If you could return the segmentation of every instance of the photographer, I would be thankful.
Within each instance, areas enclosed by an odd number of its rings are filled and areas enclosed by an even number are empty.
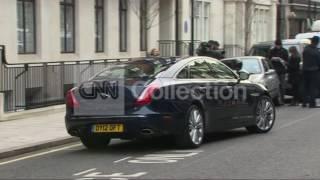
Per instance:
[[[206,56],[214,58],[220,60],[225,58],[224,56],[225,52],[224,51],[219,49],[220,44],[216,41],[212,41],[212,40],[207,43],[208,42],[204,42],[200,43],[199,47],[197,51],[198,56]]]

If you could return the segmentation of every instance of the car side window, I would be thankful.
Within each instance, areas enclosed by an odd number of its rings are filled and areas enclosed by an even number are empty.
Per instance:
[[[214,78],[219,79],[235,79],[237,78],[233,72],[222,63],[214,61],[208,60],[207,61],[207,62],[209,65],[213,74],[214,74]]]
[[[233,70],[237,69],[236,68],[235,66],[236,60],[234,59],[230,60],[224,60],[223,63]]]
[[[189,66],[184,67],[182,70],[181,70],[177,76],[178,79],[188,79],[189,78],[188,73],[189,75],[188,71],[189,73]]]
[[[211,71],[210,66],[208,62],[204,60],[196,60],[198,61],[194,61],[189,64],[189,67],[190,79],[211,79],[215,78],[214,73]]]

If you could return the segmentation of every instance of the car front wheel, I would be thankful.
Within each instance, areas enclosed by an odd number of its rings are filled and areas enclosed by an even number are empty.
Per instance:
[[[272,128],[274,124],[276,115],[276,112],[275,107],[270,97],[266,96],[262,96],[264,97],[261,97],[257,104],[256,110],[255,121],[255,125],[248,127],[247,126],[247,130],[250,132],[257,133],[265,133],[269,132]]]
[[[184,122],[184,129],[182,133],[177,136],[176,140],[177,144],[181,146],[181,147],[190,148],[195,148],[199,147],[202,143],[204,138],[204,118],[201,109],[197,106],[194,105],[189,108],[186,118]]]

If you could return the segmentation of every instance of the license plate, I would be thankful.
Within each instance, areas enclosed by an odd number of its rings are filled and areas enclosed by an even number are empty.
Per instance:
[[[93,128],[93,132],[96,133],[120,133],[124,132],[124,125],[122,124],[100,124],[98,125],[94,125]]]

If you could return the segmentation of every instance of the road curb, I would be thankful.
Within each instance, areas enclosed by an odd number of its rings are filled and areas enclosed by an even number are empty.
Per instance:
[[[28,153],[35,151],[46,149],[54,147],[59,146],[70,143],[77,142],[79,141],[79,139],[74,137],[65,137],[67,138],[62,138],[44,142],[40,143],[36,143],[31,145],[28,145],[20,147],[13,148],[2,150],[0,150],[0,159],[2,159],[20,155]]]

